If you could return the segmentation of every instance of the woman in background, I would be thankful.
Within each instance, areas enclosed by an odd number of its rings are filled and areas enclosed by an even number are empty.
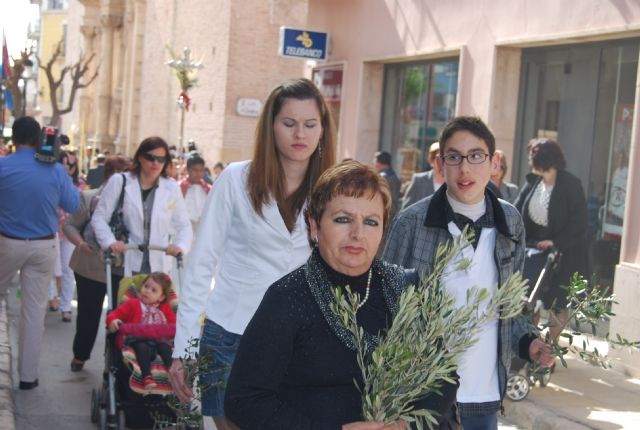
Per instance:
[[[514,204],[523,217],[528,251],[525,263],[524,277],[529,279],[531,285],[535,284],[548,252],[554,248],[558,249],[562,255],[558,267],[543,290],[542,298],[545,309],[551,310],[551,321],[554,325],[549,330],[550,339],[557,338],[568,319],[567,302],[567,291],[560,286],[569,284],[573,274],[577,272],[584,276],[588,275],[587,237],[587,209],[585,195],[580,181],[576,176],[565,170],[566,163],[561,147],[554,141],[547,139],[534,139],[529,143],[532,172],[525,177],[527,181]]]
[[[104,179],[103,186],[97,189],[84,190],[81,194],[80,209],[66,220],[63,230],[67,238],[75,247],[70,260],[69,265],[74,274],[77,290],[77,308],[76,331],[73,342],[73,358],[70,365],[71,371],[76,372],[82,370],[84,364],[89,358],[96,338],[102,312],[102,308],[106,292],[106,277],[104,264],[90,221],[101,193],[105,184],[113,174],[129,170],[130,162],[127,158],[120,156],[111,156],[106,158],[104,166]],[[116,300],[117,287],[122,277],[112,273],[111,277],[114,288],[112,296],[115,304]]]

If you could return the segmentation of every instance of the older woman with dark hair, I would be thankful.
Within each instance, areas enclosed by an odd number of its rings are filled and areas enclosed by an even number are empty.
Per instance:
[[[387,183],[375,170],[358,162],[348,161],[327,170],[319,179],[311,195],[307,210],[307,223],[314,250],[305,264],[271,285],[242,337],[228,383],[225,401],[225,411],[228,419],[241,429],[382,429],[383,423],[361,421],[361,398],[354,381],[362,382],[356,359],[356,354],[346,329],[329,308],[332,298],[331,288],[348,286],[362,297],[357,320],[370,338],[386,330],[397,309],[399,295],[405,286],[419,281],[416,272],[388,264],[375,257],[389,219],[391,198]],[[455,385],[443,386],[443,396],[429,399],[424,407],[434,409],[445,418],[455,398]]]
[[[143,140],[134,154],[132,170],[125,174],[113,175],[106,184],[91,221],[98,242],[103,250],[109,248],[114,252],[123,254],[126,250],[124,241],[115,237],[109,226],[109,222],[122,197],[122,210],[124,223],[129,233],[129,242],[138,245],[151,245],[166,247],[166,254],[174,256],[188,252],[192,237],[192,230],[182,195],[177,182],[167,178],[167,170],[170,160],[169,146],[161,137],[150,137]],[[124,264],[124,275],[128,276],[133,273],[150,273],[154,271],[170,272],[172,261],[160,252],[147,249],[143,251],[131,250],[126,252]],[[176,231],[173,243],[169,243],[169,231]]]
[[[584,276],[588,274],[587,236],[587,210],[585,196],[580,180],[575,176],[565,170],[566,163],[561,147],[554,141],[547,139],[532,139],[528,146],[532,173],[527,175],[527,182],[520,193],[515,203],[523,218],[526,234],[529,257],[525,263],[525,276],[534,283],[542,266],[535,264],[536,258],[544,264],[547,252],[554,248],[558,249],[562,254],[559,266],[545,287],[542,298],[546,309],[552,309],[552,322],[555,326],[550,328],[550,335],[553,340],[559,335],[567,317],[567,292],[560,286],[569,284],[571,277],[576,271]]]

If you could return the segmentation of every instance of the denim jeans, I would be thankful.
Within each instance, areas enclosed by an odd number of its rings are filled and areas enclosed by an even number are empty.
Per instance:
[[[497,412],[494,412],[487,415],[473,416],[462,416],[462,425],[464,430],[497,430],[498,426],[497,419]]]
[[[224,416],[224,398],[226,385],[239,344],[241,336],[227,331],[219,325],[210,320],[206,319],[200,343],[200,357],[208,355],[210,362],[209,368],[205,375],[200,375],[200,384],[202,388],[202,396],[201,401],[203,416]]]

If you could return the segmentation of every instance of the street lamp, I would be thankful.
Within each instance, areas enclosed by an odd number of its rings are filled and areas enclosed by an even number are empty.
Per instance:
[[[195,62],[190,58],[191,50],[187,47],[183,47],[183,58],[178,57],[169,47],[168,49],[171,56],[172,60],[166,63],[170,67],[174,70],[180,86],[181,90],[177,100],[178,105],[181,110],[181,116],[179,142],[179,148],[182,148],[184,154],[188,153],[185,146],[184,135],[184,127],[185,111],[189,111],[190,99],[188,93],[189,89],[193,87],[197,81],[196,74],[197,70],[203,68],[202,62]]]

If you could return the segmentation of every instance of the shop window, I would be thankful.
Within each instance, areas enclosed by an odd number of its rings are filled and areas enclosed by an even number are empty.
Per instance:
[[[408,181],[413,173],[430,169],[426,158],[429,146],[436,141],[444,125],[453,117],[455,108],[458,76],[458,59],[448,59],[430,62],[391,64],[385,66],[384,77],[383,103],[379,149],[392,153],[392,165],[404,183]]]
[[[312,74],[312,80],[319,89],[332,112],[333,117],[337,128],[339,127],[341,104],[343,69],[343,65],[336,65],[334,66],[321,67],[313,69]]]

